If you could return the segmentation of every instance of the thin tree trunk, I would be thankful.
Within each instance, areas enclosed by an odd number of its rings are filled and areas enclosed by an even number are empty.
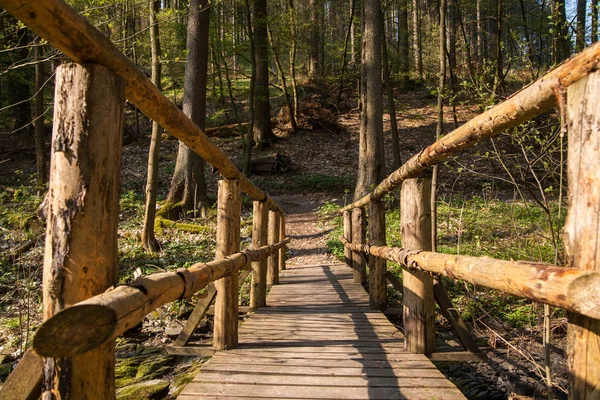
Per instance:
[[[290,67],[290,76],[292,88],[293,96],[293,115],[296,122],[299,116],[298,103],[297,83],[296,78],[296,69],[295,65],[296,61],[296,18],[293,0],[288,0],[289,15],[290,23]]]
[[[381,44],[383,72],[383,77],[387,95],[388,110],[390,119],[392,141],[393,165],[394,170],[398,169],[401,165],[401,161],[399,145],[399,139],[396,115],[393,89],[390,80],[390,74],[388,62],[388,55],[385,30],[384,17],[383,11],[380,13],[381,17],[382,37]]]
[[[586,0],[577,0],[577,13],[576,36],[576,53],[584,49],[586,45],[585,37],[586,35],[586,13],[587,9],[586,4]]]
[[[356,0],[351,0],[350,18],[349,19],[348,28],[344,44],[344,50],[342,64],[342,68],[340,73],[339,86],[339,90],[337,100],[338,104],[341,100],[343,91],[344,81],[344,74],[346,69],[347,63],[347,55],[348,45],[352,31],[355,10]],[[355,51],[352,48],[351,51]]]
[[[408,0],[400,0],[398,15],[399,28],[398,35],[398,51],[399,61],[400,83],[400,88],[402,91],[406,91],[408,86],[410,66],[409,65],[409,41],[408,18]]]
[[[440,139],[444,131],[443,122],[444,124],[443,107],[443,95],[445,83],[446,69],[446,62],[445,58],[446,52],[446,0],[441,0],[440,4],[439,41],[440,66],[438,90],[438,99],[437,108],[438,116],[436,130],[436,140]],[[431,184],[431,235],[432,251],[437,251],[437,205],[436,201],[437,197],[438,175],[438,165],[433,166],[433,172]]]
[[[310,17],[309,17],[311,26],[309,36],[310,34],[309,45],[309,78],[312,84],[318,82],[321,71],[321,66],[319,61],[320,45],[320,32],[318,28],[320,20],[320,0],[309,0],[308,8],[309,8]]]
[[[286,78],[279,58],[278,52],[273,42],[272,33],[270,27],[268,27],[268,34],[271,47],[272,48],[275,61],[278,70],[281,77],[282,86],[284,93],[287,105],[289,109],[290,113],[290,119],[292,130],[293,132],[297,132],[297,128],[296,121],[293,110],[293,101],[287,90]]]
[[[145,192],[146,198],[144,222],[142,233],[142,245],[144,249],[150,252],[155,252],[159,250],[160,246],[155,237],[154,230],[158,185],[158,175],[160,147],[162,128],[153,120],[152,127],[152,132],[148,158],[147,181]],[[151,48],[152,82],[161,90],[161,66],[159,57],[161,53],[159,34],[159,26],[157,16],[160,6],[160,2],[156,0],[150,0],[150,34]]]
[[[419,8],[420,0],[413,0],[413,42],[415,65],[415,70],[420,81],[423,81],[423,73],[422,50],[421,41],[419,12]]]
[[[36,170],[37,174],[36,181],[39,191],[47,181],[46,160],[45,130],[44,125],[44,63],[40,62],[41,54],[41,46],[38,38],[34,43],[34,57],[36,61],[35,70],[35,85],[34,114],[35,141],[36,151]]]
[[[261,146],[268,145],[269,141],[276,139],[276,137],[272,131],[270,120],[269,87],[268,44],[267,21],[268,17],[266,0],[254,0],[254,39],[255,55],[256,73],[254,89],[254,113],[253,126],[254,138]]]
[[[591,43],[595,43],[598,39],[598,0],[591,0]]]
[[[256,53],[252,23],[251,10],[249,0],[245,0],[246,10],[248,39],[250,44],[251,74],[249,90],[249,120],[248,129],[245,138],[245,142],[244,163],[242,171],[245,176],[249,177],[251,173],[250,163],[252,150],[254,139],[253,133],[254,131],[254,120],[255,116],[254,107],[255,85],[256,75]]]

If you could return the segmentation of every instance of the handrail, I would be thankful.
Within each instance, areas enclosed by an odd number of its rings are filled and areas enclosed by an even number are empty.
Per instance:
[[[404,180],[416,177],[428,167],[435,165],[462,149],[470,147],[480,140],[495,136],[507,129],[514,127],[547,111],[555,105],[557,92],[559,96],[569,86],[600,67],[600,43],[596,43],[582,51],[534,82],[517,92],[508,99],[473,118],[469,121],[413,156],[399,168],[386,177],[374,190],[360,199],[346,206],[339,211],[343,212],[366,206],[370,201],[380,200],[387,194],[399,186]]]
[[[155,121],[175,137],[181,141],[219,171],[224,178],[239,180],[241,190],[255,200],[266,202],[271,210],[281,211],[277,203],[242,174],[222,150],[212,143],[203,130],[195,124],[173,103],[167,98],[133,62],[117,49],[108,38],[62,0],[39,0],[33,1],[11,0],[0,0],[0,6],[27,25],[32,30],[77,63],[90,63],[102,65],[121,77],[126,85],[126,98],[148,117]]]
[[[471,283],[560,308],[593,318],[600,319],[600,272],[566,268],[544,263],[521,261],[507,261],[486,257],[454,255],[384,246],[373,246],[350,243],[344,236],[339,237],[344,246],[354,251],[361,252],[392,261],[409,270],[420,270],[449,277],[454,280],[461,279]]]
[[[175,272],[157,273],[90,298],[61,311],[43,323],[34,336],[32,346],[39,356],[55,358],[70,357],[89,351],[118,336],[141,322],[144,316],[164,304],[183,298],[187,298],[205,287],[210,283],[243,269],[248,268],[250,262],[262,260],[277,251],[290,241],[289,237],[277,243],[257,249],[249,249],[231,255],[224,259],[203,263],[197,263],[186,269],[182,268]]]

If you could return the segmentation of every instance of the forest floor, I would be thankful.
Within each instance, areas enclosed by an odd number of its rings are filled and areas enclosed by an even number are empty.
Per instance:
[[[339,243],[335,242],[341,226],[335,210],[351,200],[357,167],[359,119],[357,113],[336,115],[335,110],[329,110],[323,124],[293,134],[281,129],[274,129],[280,138],[272,147],[252,156],[256,158],[283,154],[291,159],[293,169],[283,174],[252,177],[253,181],[280,203],[287,215],[287,236],[292,238],[289,248],[288,265],[332,263],[339,254]],[[41,267],[43,258],[44,226],[34,215],[41,198],[36,193],[31,177],[35,169],[35,155],[30,138],[0,135],[0,253],[0,380],[6,379],[40,322]],[[458,307],[480,339],[489,357],[489,363],[439,364],[441,368],[470,399],[503,399],[514,393],[542,398],[545,388],[537,374],[543,359],[539,321],[540,307],[456,283],[449,291],[457,296]],[[490,213],[507,214],[505,207],[509,204],[511,216],[520,213],[514,187],[495,177],[504,174],[503,166],[488,162],[491,148],[482,145],[466,153],[460,161],[444,164],[440,171],[441,248],[445,251],[518,258],[531,250],[520,246],[524,240],[538,249],[542,259],[549,250],[536,238],[546,235],[529,220],[511,220],[509,233],[505,233],[502,220],[488,230],[474,233],[468,231],[488,222]],[[158,238],[164,248],[161,254],[149,255],[142,250],[140,240],[149,138],[144,137],[124,146],[119,236],[120,254],[120,283],[128,282],[138,266],[146,274],[210,260],[214,252],[214,210],[205,218],[187,218],[193,223],[207,226],[209,233],[193,234],[167,229]],[[186,357],[175,358],[164,354],[163,347],[174,339],[174,333],[192,310],[194,302],[175,302],[156,311],[145,318],[142,331],[129,334],[117,340],[119,399],[134,399],[141,386],[153,381],[156,398],[172,398],[194,375],[205,360]],[[396,96],[401,154],[403,162],[434,139],[436,120],[435,99],[424,90]],[[177,140],[165,140],[160,151],[159,199],[165,199],[176,158]],[[560,314],[554,321],[553,368],[561,386],[565,387],[564,320]],[[241,162],[242,143],[239,137],[213,139],[235,162]],[[247,198],[243,203],[242,246],[250,244],[251,202]],[[388,117],[384,115],[386,172],[392,172],[391,138]],[[500,315],[505,310],[495,311],[486,307],[510,302],[519,324],[503,321]],[[438,316],[440,343],[455,343],[445,321]],[[475,115],[475,108],[459,105],[456,117],[460,124]],[[207,169],[208,192],[214,198],[218,176]],[[446,113],[446,132],[453,129],[452,115]],[[387,228],[399,230],[392,211]],[[210,320],[202,328],[210,340]],[[476,298],[479,306],[466,306],[467,302]],[[247,301],[247,289],[243,289],[241,302]],[[391,233],[389,241],[392,246],[398,238]],[[470,237],[476,245],[460,243]],[[537,225],[544,218],[534,213]],[[14,252],[26,243],[26,250]],[[463,220],[473,226],[462,226]]]

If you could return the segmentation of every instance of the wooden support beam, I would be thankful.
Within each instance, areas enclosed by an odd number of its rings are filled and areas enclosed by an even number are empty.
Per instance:
[[[0,389],[0,399],[15,400],[36,400],[40,399],[43,374],[43,363],[41,358],[30,349],[28,349],[23,356],[4,384]]]
[[[57,70],[50,179],[48,195],[48,211],[43,280],[44,319],[48,319],[63,309],[103,292],[116,283],[118,262],[117,231],[119,204],[122,132],[125,96],[122,79],[106,68],[96,65],[63,64]],[[114,342],[107,342],[95,350],[67,359],[44,359],[43,393],[61,398],[115,398],[114,373]]]
[[[387,308],[387,284],[385,275],[387,264],[386,260],[377,256],[371,255],[369,258],[369,283],[370,309],[383,310]],[[381,201],[369,202],[369,241],[370,245],[385,245],[386,238],[385,225],[385,203]]]
[[[252,279],[250,297],[250,305],[257,309],[266,306],[267,270],[267,259],[252,262]],[[268,227],[269,212],[267,206],[264,202],[254,201],[253,206],[252,244],[252,248],[258,248],[267,245]]]
[[[354,208],[352,211],[352,243],[363,245],[366,243],[365,236],[365,232],[366,222],[365,213],[363,208]],[[354,251],[352,252],[353,264],[353,281],[356,283],[365,283],[367,279],[366,272],[366,260],[365,256],[362,252]]]
[[[346,239],[350,242],[352,242],[352,213],[349,211],[344,211],[343,216],[343,233]],[[352,257],[352,251],[348,248],[344,247],[344,261],[345,265],[349,268],[353,268]]]
[[[569,206],[565,228],[565,245],[568,266],[581,270],[600,271],[600,169],[598,165],[600,158],[600,72],[594,72],[568,88],[567,95],[568,130],[568,160]],[[600,399],[600,320],[572,313],[568,315],[567,354],[570,373],[569,384],[569,399]],[[600,297],[600,285],[577,294],[580,298],[599,301]]]
[[[267,285],[272,285],[279,284],[279,271],[278,252],[273,252],[268,259],[267,276]],[[268,241],[269,245],[279,242],[279,212],[271,210],[269,211],[268,234]]]
[[[239,182],[235,180],[220,180],[218,184],[218,201],[216,247],[216,260],[224,259],[230,255],[239,251],[240,239],[241,195]],[[215,282],[217,293],[215,304],[213,348],[220,350],[237,348],[238,342],[238,297],[239,289],[238,274],[234,273]]]
[[[408,351],[412,353],[427,354],[434,352],[435,340],[433,280],[430,274],[422,271],[409,272],[405,270],[403,274],[403,293],[404,311],[403,320]],[[431,250],[431,213],[430,208],[431,176],[411,179],[403,182],[401,192],[401,209],[402,243],[404,248]]]
[[[212,303],[214,302],[217,292],[215,285],[211,282],[207,287],[204,293],[206,295],[200,298],[179,335],[172,345],[174,346],[185,346],[204,317]]]
[[[279,249],[278,261],[279,263],[279,270],[280,272],[284,270],[286,270],[286,247],[284,246]],[[279,237],[279,241],[284,240],[286,236],[285,231],[286,218],[284,214],[282,212],[280,215],[280,224]]]
[[[453,306],[451,301],[447,294],[446,290],[439,280],[434,280],[433,289],[435,299],[439,306],[442,314],[450,324],[457,335],[461,343],[466,350],[472,353],[480,353],[481,351],[475,341],[468,328],[456,310]]]

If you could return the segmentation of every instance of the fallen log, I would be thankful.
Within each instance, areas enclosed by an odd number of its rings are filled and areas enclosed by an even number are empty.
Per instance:
[[[33,339],[32,347],[37,354],[43,357],[55,358],[70,357],[89,351],[116,337],[140,323],[144,316],[164,304],[183,298],[187,298],[205,287],[210,283],[243,269],[249,268],[250,262],[260,260],[277,251],[291,240],[288,238],[276,244],[233,254],[224,259],[205,263],[197,263],[186,269],[182,268],[175,272],[160,273],[151,275],[85,300],[59,312],[40,326]]]
[[[453,280],[461,279],[474,284],[497,290],[523,298],[557,307],[596,319],[600,319],[600,273],[595,271],[571,269],[543,263],[519,261],[507,261],[490,258],[454,255],[424,251],[417,251],[394,247],[351,244],[342,235],[340,239],[344,245],[354,251],[362,252],[393,261],[410,270],[420,270],[446,276]]]

